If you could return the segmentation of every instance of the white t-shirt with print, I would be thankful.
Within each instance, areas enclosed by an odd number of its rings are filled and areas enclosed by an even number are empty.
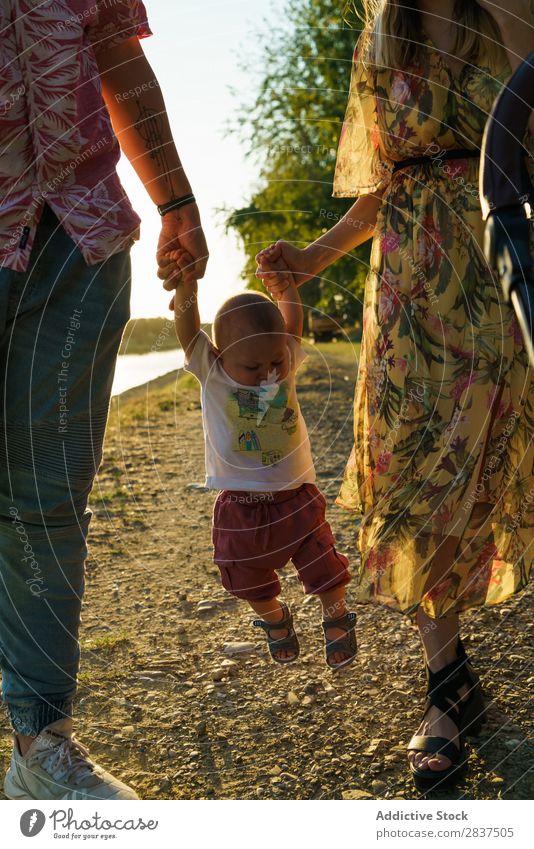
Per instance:
[[[226,373],[209,336],[200,330],[190,357],[185,360],[185,370],[195,375],[201,384],[201,401],[205,442],[206,486],[213,489],[264,491],[276,491],[295,488],[306,482],[314,483],[316,478],[307,429],[298,404],[295,381],[296,371],[307,355],[291,334],[287,335],[290,363],[288,373],[282,381],[259,386],[248,386],[238,383]]]

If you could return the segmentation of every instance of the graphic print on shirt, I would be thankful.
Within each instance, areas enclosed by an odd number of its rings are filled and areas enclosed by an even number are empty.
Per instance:
[[[289,386],[286,380],[279,384],[267,384],[263,386],[246,388],[242,387],[234,389],[229,395],[227,409],[228,419],[232,427],[234,446],[234,450],[257,457],[261,465],[277,465],[291,450],[291,436],[296,433],[298,418],[296,403],[289,404]]]

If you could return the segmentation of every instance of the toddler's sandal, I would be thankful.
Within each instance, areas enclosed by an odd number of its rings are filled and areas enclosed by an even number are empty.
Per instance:
[[[287,664],[296,661],[299,655],[300,647],[296,633],[293,628],[293,617],[288,606],[283,602],[279,602],[283,612],[283,619],[279,622],[274,623],[259,619],[253,620],[253,626],[262,628],[266,632],[268,647],[273,661],[280,664]],[[274,630],[287,630],[287,634],[284,638],[274,639],[269,634]],[[282,658],[276,655],[282,651],[292,652],[294,656],[287,658]]]
[[[336,671],[349,665],[355,660],[357,652],[357,642],[355,630],[355,625],[357,617],[356,613],[352,612],[348,612],[336,619],[323,621],[322,625],[325,635],[325,652],[327,665],[332,671]],[[326,635],[328,630],[332,628],[345,629],[346,635],[333,640],[329,640]],[[330,662],[330,657],[336,652],[341,652],[350,656],[345,660],[336,664]]]

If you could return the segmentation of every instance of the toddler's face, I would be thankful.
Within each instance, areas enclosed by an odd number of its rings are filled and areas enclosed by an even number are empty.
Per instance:
[[[221,352],[222,365],[227,374],[237,382],[244,385],[257,386],[267,383],[279,382],[286,377],[289,367],[289,361],[287,345],[287,334],[272,332],[248,337],[234,342]]]

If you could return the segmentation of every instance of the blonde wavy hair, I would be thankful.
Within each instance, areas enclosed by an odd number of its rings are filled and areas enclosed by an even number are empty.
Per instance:
[[[422,23],[417,0],[363,0],[364,15],[359,14],[354,3],[350,2],[346,5],[354,9],[364,25],[362,36],[360,55],[364,61],[380,67],[395,68],[399,69],[417,63],[422,35]],[[452,54],[463,61],[474,64],[484,55],[499,68],[507,61],[500,30],[491,15],[474,0],[456,0],[453,16],[456,23],[456,36]]]

